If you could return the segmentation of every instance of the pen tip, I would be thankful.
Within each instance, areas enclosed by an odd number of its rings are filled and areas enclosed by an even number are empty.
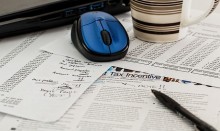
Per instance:
[[[161,93],[159,92],[161,91],[156,91],[158,90],[151,89],[152,93],[156,96]]]
[[[156,91],[157,90],[151,89],[152,93],[155,93]]]

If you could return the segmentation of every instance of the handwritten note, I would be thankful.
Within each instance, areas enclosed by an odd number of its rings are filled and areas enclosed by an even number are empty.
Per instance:
[[[96,63],[85,60],[80,60],[73,58],[55,55],[51,53],[39,50],[39,48],[49,42],[53,41],[55,37],[63,36],[69,33],[69,26],[56,29],[53,29],[48,31],[35,33],[29,35],[16,38],[4,39],[1,41],[0,56],[0,71],[1,75],[0,82],[0,112],[1,112],[20,117],[35,120],[48,122],[58,120],[68,109],[81,95],[91,84],[109,68],[109,65],[104,66]]]
[[[109,68],[96,63],[87,61],[83,61],[72,58],[55,55],[47,52],[42,52],[42,54],[47,56],[45,61],[39,67],[37,62],[41,60],[45,57],[42,57],[36,61],[34,60],[26,65],[22,71],[19,71],[6,81],[0,86],[1,90],[0,111],[6,113],[17,116],[40,121],[54,121],[59,119],[68,109],[80,96],[95,80],[105,72]],[[29,66],[31,62],[31,66]],[[32,73],[30,74],[30,70]]]

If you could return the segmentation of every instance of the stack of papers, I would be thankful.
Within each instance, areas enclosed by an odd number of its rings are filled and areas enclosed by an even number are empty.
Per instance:
[[[220,99],[220,87],[219,78],[220,64],[219,60],[220,40],[220,25],[214,21],[220,16],[214,15],[205,21],[189,28],[188,36],[178,42],[166,43],[150,43],[141,41],[135,38],[133,34],[131,18],[129,12],[121,15],[117,16],[128,32],[130,39],[130,46],[127,56],[121,60],[110,62],[106,62],[100,63],[88,61],[76,50],[71,41],[70,36],[70,26],[61,27],[59,28],[1,40],[0,57],[0,72],[2,76],[0,79],[0,113],[0,130],[5,131],[17,130],[22,131],[94,131],[113,130],[122,131],[177,131],[175,130],[189,131],[194,130],[194,126],[187,120],[180,117],[163,106],[151,93],[151,89],[159,90],[166,93],[192,112],[218,129],[220,129],[220,104],[217,104],[217,100]]]
[[[113,65],[126,68],[154,74],[160,74],[164,76],[168,76],[174,78],[189,80],[196,82],[201,83],[212,86],[220,86],[220,65],[220,61],[219,63],[220,55],[220,26],[218,22],[220,20],[220,16],[216,14],[211,16],[206,20],[194,26],[190,27],[187,37],[181,40],[176,42],[166,43],[151,43],[142,41],[134,37],[134,34],[132,28],[132,21],[128,14],[119,16],[119,18],[127,30],[130,38],[130,45],[128,53],[125,58],[120,61],[109,63],[109,65]],[[46,51],[65,56],[78,57],[85,60],[72,45],[69,34],[63,38],[59,40],[52,42],[46,46],[41,48]]]

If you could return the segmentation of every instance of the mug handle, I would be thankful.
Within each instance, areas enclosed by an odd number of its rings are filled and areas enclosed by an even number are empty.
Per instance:
[[[211,14],[215,9],[219,3],[220,0],[212,0],[212,1],[211,5],[210,5],[208,10],[203,14],[197,18],[194,18],[194,19],[187,17],[189,18],[185,18],[185,19],[186,20],[182,21],[182,27],[186,27],[197,23],[201,21]]]

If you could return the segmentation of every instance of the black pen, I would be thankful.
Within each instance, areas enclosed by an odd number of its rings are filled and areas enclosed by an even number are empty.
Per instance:
[[[180,114],[188,119],[193,122],[200,131],[217,131],[216,129],[207,123],[197,117],[187,110],[174,100],[168,96],[159,91],[153,90],[151,90],[154,95],[155,95],[158,100],[171,110],[175,112],[175,113],[179,113]]]

